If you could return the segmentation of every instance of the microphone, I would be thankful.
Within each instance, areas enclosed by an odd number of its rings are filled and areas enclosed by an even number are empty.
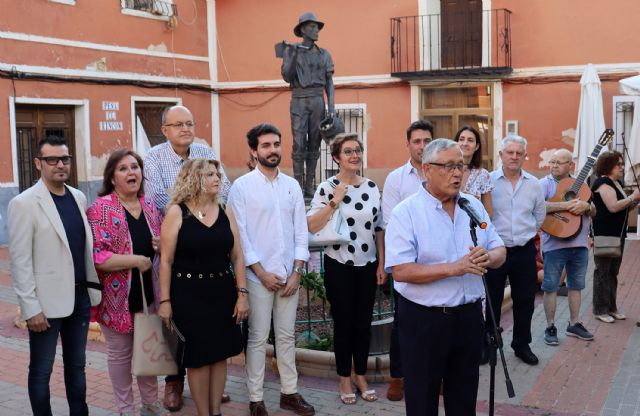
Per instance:
[[[480,216],[477,213],[472,206],[469,200],[463,197],[459,197],[457,202],[459,207],[470,217],[471,222],[483,230],[487,227],[487,223],[481,220]]]

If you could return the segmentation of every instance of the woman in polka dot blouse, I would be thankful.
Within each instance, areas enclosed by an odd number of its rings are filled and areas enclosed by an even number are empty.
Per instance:
[[[316,232],[326,225],[335,210],[339,210],[349,226],[351,242],[340,245],[324,247],[324,282],[334,321],[334,347],[337,371],[340,378],[340,398],[346,404],[352,404],[356,401],[351,379],[352,361],[356,376],[354,381],[361,397],[368,401],[378,400],[375,391],[369,389],[365,377],[369,347],[371,320],[377,285],[384,283],[387,277],[384,271],[384,246],[382,214],[380,210],[380,191],[374,182],[357,174],[361,166],[363,146],[356,134],[345,133],[337,136],[331,144],[331,155],[339,167],[339,173],[320,184],[315,193],[308,216],[309,232]]]

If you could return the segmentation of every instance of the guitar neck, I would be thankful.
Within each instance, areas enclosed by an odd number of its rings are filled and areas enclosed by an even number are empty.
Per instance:
[[[597,144],[592,153],[588,158],[585,164],[582,168],[579,174],[570,189],[570,190],[576,194],[580,189],[582,185],[588,176],[595,163],[595,161],[599,154],[603,146],[602,144]]]

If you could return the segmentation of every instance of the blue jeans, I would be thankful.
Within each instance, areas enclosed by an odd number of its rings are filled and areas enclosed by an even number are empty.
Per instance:
[[[86,349],[90,312],[90,300],[86,288],[76,288],[75,303],[74,310],[70,316],[63,318],[48,319],[50,327],[46,331],[40,332],[29,331],[30,349],[30,360],[28,378],[28,391],[32,409],[34,416],[51,416],[50,395],[49,383],[55,359],[57,341],[59,334],[62,342],[65,387],[69,409],[69,414],[73,416],[88,415],[88,407],[86,401],[86,379],[85,375]]]
[[[575,247],[571,248],[565,248],[548,251],[543,253],[544,267],[544,275],[541,290],[545,292],[557,292],[559,287],[563,269],[567,269],[567,288],[575,290],[581,290],[585,288],[585,277],[588,265],[589,254],[587,247]]]

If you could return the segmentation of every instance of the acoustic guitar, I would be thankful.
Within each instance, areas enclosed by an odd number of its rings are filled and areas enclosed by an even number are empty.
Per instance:
[[[614,132],[612,129],[606,129],[599,139],[597,144],[576,178],[569,177],[562,180],[558,183],[556,193],[548,202],[565,202],[575,199],[579,199],[583,201],[589,201],[591,197],[591,192],[588,186],[584,182],[588,176],[602,148],[612,139]],[[555,237],[563,239],[570,239],[575,237],[579,233],[582,223],[582,215],[576,215],[572,214],[568,211],[559,211],[547,214],[541,228],[545,232]]]

